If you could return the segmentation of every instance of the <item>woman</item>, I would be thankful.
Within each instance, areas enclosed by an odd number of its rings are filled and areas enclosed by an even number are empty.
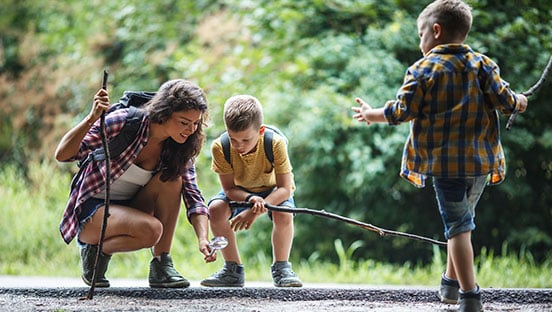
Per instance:
[[[140,108],[143,112],[137,134],[119,156],[112,156],[109,215],[96,280],[96,287],[109,287],[109,281],[104,277],[112,253],[132,251],[151,247],[153,258],[150,263],[149,282],[150,287],[188,287],[190,283],[175,270],[170,255],[170,249],[180,209],[182,196],[187,209],[187,216],[195,231],[199,244],[199,250],[204,256],[205,261],[210,262],[216,260],[216,255],[210,255],[208,236],[208,211],[201,193],[196,183],[194,159],[199,153],[205,139],[202,126],[207,116],[207,99],[201,88],[187,80],[179,79],[165,82],[152,99]],[[105,161],[94,161],[87,163],[81,174],[74,181],[67,207],[60,225],[60,231],[67,244],[77,235],[83,268],[82,278],[86,284],[91,285],[105,207]],[[65,134],[54,153],[59,162],[82,161],[92,151],[101,146],[99,117],[110,108],[108,92],[101,88],[95,95],[92,109],[86,118]],[[124,126],[129,109],[124,108],[107,112],[105,119],[105,131],[108,138],[116,137]]]

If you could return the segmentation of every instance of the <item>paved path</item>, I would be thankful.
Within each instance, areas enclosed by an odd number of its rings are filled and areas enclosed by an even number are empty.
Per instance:
[[[90,290],[77,278],[0,276],[0,311],[156,311],[198,311],[261,312],[298,311],[337,312],[364,311],[387,312],[436,311],[447,312],[454,311],[458,306],[442,304],[437,300],[437,287],[352,285],[336,284],[306,284],[301,288],[277,288],[266,282],[246,282],[245,288],[213,288],[203,287],[196,281],[191,281],[191,287],[184,289],[157,289],[149,288],[146,280],[124,279],[110,279],[112,287],[103,289],[97,287],[92,300],[82,300]],[[552,311],[552,289],[490,289],[483,289],[484,307],[486,311]]]

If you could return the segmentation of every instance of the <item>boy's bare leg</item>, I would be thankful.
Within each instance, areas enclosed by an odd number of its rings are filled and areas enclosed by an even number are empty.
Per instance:
[[[450,278],[458,279],[458,281],[462,290],[467,291],[472,290],[476,288],[473,257],[474,259],[473,249],[471,241],[471,232],[464,232],[454,236],[448,240],[448,244],[447,248],[448,256],[446,276]]]
[[[226,248],[221,249],[221,252],[225,261],[232,261],[241,264],[241,260],[237,246],[236,236],[230,225],[229,219],[231,215],[231,211],[227,203],[221,200],[216,200],[211,203],[209,208],[210,214],[210,222],[211,230],[214,236],[224,236],[228,240],[228,244]]]
[[[273,256],[274,262],[281,261],[288,261],[289,259],[294,233],[293,218],[293,214],[284,212],[278,212],[274,211],[272,214],[273,220],[272,242],[273,250]]]

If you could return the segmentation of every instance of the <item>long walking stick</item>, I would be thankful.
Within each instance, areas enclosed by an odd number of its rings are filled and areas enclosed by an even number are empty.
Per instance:
[[[526,91],[521,93],[527,97],[533,95],[538,88],[545,82],[546,78],[547,77],[552,66],[552,56],[551,56],[541,76],[537,82],[530,88]],[[515,111],[509,116],[506,126],[506,130],[510,130],[517,116],[518,112],[517,110],[513,110]]]
[[[91,300],[93,297],[97,276],[100,255],[102,251],[104,238],[107,225],[107,220],[109,216],[110,190],[110,181],[111,177],[110,162],[110,154],[105,129],[105,111],[100,118],[100,135],[105,155],[106,170],[106,174],[105,203],[104,213],[99,242],[96,256],[95,261],[93,275],[91,285],[88,292],[86,299]],[[104,69],[103,75],[102,88],[107,91],[108,72]]]
[[[392,236],[403,237],[422,241],[442,246],[446,246],[448,243],[417,235],[385,229],[353,219],[345,217],[332,213],[327,212],[323,210],[317,210],[306,208],[292,208],[281,206],[276,206],[265,203],[265,207],[269,210],[292,213],[298,213],[314,215],[342,221],[377,233],[381,236]],[[247,202],[242,202],[230,201],[229,204],[231,208],[243,207],[250,208],[254,205]]]

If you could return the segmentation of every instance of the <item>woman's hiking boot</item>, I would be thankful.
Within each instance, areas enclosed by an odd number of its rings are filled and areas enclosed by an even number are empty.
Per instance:
[[[441,302],[448,304],[457,304],[459,299],[459,291],[460,287],[458,281],[453,279],[447,278],[443,273],[441,280],[439,292],[439,297]]]
[[[276,261],[271,267],[271,271],[274,284],[277,287],[303,287],[302,282],[297,276],[292,269],[291,263],[287,261]]]
[[[149,279],[149,283],[150,287],[155,288],[185,288],[190,286],[189,281],[179,274],[174,267],[172,259],[168,253],[162,253],[159,260],[155,257],[151,260],[150,264]]]
[[[91,286],[92,284],[93,277],[96,259],[98,250],[98,246],[96,245],[85,244],[80,251],[81,259],[83,270],[82,279],[86,285]],[[97,267],[95,287],[110,287],[109,281],[105,278],[105,274],[107,270],[111,255],[107,255],[102,252],[101,251],[98,260],[98,267]]]
[[[222,269],[211,276],[203,280],[200,284],[207,287],[243,287],[244,285],[245,274],[243,265],[230,261],[226,261]]]

